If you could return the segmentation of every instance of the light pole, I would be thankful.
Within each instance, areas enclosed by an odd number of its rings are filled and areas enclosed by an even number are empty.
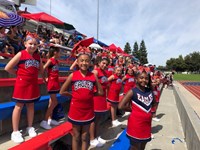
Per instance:
[[[50,1],[50,16],[51,14],[51,0]]]
[[[97,0],[97,41],[99,37],[99,0]]]

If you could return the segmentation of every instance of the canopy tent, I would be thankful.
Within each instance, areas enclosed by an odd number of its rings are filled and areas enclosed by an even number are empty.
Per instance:
[[[29,14],[23,13],[25,14],[21,14],[21,16],[27,19],[30,19],[35,20],[41,22],[55,24],[65,25],[63,24],[65,23],[60,20],[44,12],[39,12],[41,13],[35,13]]]
[[[115,44],[111,44],[109,47],[109,50],[112,52],[116,52],[118,48],[117,47]]]
[[[74,30],[76,28],[72,25],[64,22],[64,25],[60,25],[58,24],[54,25],[55,27],[60,29],[67,30]]]
[[[94,43],[96,43],[100,45],[102,47],[107,47],[109,46],[104,43],[94,38]]]
[[[119,46],[117,49],[117,53],[124,53],[124,52]]]

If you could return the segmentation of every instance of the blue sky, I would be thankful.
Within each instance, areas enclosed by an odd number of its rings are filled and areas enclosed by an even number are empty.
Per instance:
[[[133,0],[99,0],[99,40],[108,45],[113,43],[123,49],[126,43],[128,41],[133,49],[134,42],[140,43],[143,38],[145,42],[148,54],[148,62],[157,65],[165,65],[167,60],[171,58],[177,58],[180,54],[184,56],[195,51],[200,51],[200,18],[199,14],[200,10],[200,0]],[[79,31],[89,37],[97,37],[97,0],[51,0],[51,15],[52,15],[65,22],[72,24]],[[34,13],[43,11],[50,14],[50,0],[37,0],[37,6],[23,5],[20,9],[28,8],[28,11]]]

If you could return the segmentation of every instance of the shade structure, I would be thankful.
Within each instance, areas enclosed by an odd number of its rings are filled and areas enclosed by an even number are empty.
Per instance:
[[[55,27],[60,29],[67,30],[74,30],[76,28],[72,25],[64,22],[64,24],[62,25],[56,24]]]
[[[117,53],[124,53],[124,52],[119,46],[117,49]]]
[[[112,52],[116,52],[118,48],[117,47],[115,44],[111,44],[109,47],[109,50]]]
[[[94,39],[93,37],[90,38],[82,40],[75,44],[72,50],[72,54],[74,54],[79,47],[80,46],[87,47],[91,44],[93,43]]]
[[[46,23],[57,24],[64,25],[64,22],[48,14],[44,12],[40,12],[40,13],[25,14],[21,14],[21,16],[27,19],[31,19],[37,21]]]
[[[14,13],[5,13],[0,11],[0,26],[5,27],[16,26],[22,24],[24,21],[24,19],[20,16]]]

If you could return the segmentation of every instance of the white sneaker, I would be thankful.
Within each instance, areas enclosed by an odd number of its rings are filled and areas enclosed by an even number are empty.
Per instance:
[[[151,132],[151,138],[154,139],[154,136]]]
[[[37,132],[36,134],[35,129],[34,127],[27,127],[26,130],[29,135],[29,137],[33,137],[37,136]]]
[[[107,141],[105,140],[100,137],[97,138],[97,139],[100,143],[104,145]]]
[[[93,147],[101,147],[105,144],[100,143],[95,137],[95,139],[90,141],[90,145]]]
[[[120,123],[117,119],[113,121],[112,122],[113,127],[116,127],[123,124],[121,122]]]
[[[58,121],[50,119],[48,119],[48,124],[51,125],[58,126],[60,123]]]
[[[22,138],[22,133],[21,135],[20,131],[13,131],[11,135],[11,140],[16,143],[21,143],[25,140]]]
[[[130,114],[130,112],[125,112],[123,116],[131,115]]]
[[[44,129],[48,130],[52,128],[48,123],[48,122],[44,120],[40,123],[40,127],[44,128]]]
[[[156,122],[159,122],[161,120],[156,117],[153,117],[152,120]]]

